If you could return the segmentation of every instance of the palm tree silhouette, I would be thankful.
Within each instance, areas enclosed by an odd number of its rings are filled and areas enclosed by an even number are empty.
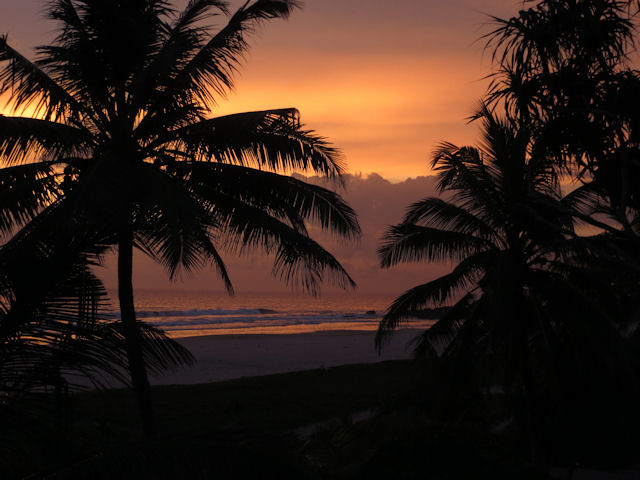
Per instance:
[[[637,185],[640,181],[640,143],[638,129],[638,92],[640,88],[640,75],[630,65],[630,58],[635,47],[636,19],[640,6],[636,1],[601,0],[584,2],[544,0],[508,19],[494,17],[495,29],[486,35],[487,45],[497,65],[487,97],[487,102],[492,105],[501,104],[511,117],[523,123],[536,125],[535,134],[539,144],[545,143],[550,153],[555,155],[557,166],[584,182],[596,182],[603,199],[610,203],[610,210],[616,217],[624,234],[635,236],[633,221],[629,219],[628,208],[638,209]]]
[[[441,358],[456,373],[448,380],[467,390],[486,381],[497,381],[521,400],[529,417],[524,420],[534,462],[541,462],[539,423],[542,417],[538,406],[535,372],[540,353],[554,349],[557,324],[572,309],[565,306],[561,314],[558,310],[558,303],[568,302],[592,305],[567,281],[568,269],[567,264],[574,254],[566,245],[575,236],[570,199],[561,199],[558,179],[552,162],[531,143],[531,132],[508,120],[501,120],[484,107],[476,117],[482,121],[483,141],[481,147],[460,147],[445,143],[435,152],[432,165],[439,178],[439,189],[450,196],[450,201],[431,196],[410,206],[402,223],[389,229],[379,250],[382,268],[388,268],[402,262],[431,261],[450,261],[458,263],[449,274],[410,289],[392,303],[380,323],[376,340],[378,347],[403,322],[427,307],[452,306],[437,322],[417,338],[416,355]],[[480,366],[488,362],[499,374],[490,379]]]
[[[321,138],[302,128],[297,111],[290,108],[238,114],[212,118],[208,115],[217,98],[233,87],[233,76],[248,45],[247,38],[263,20],[287,17],[298,4],[295,0],[249,0],[233,14],[223,28],[213,33],[207,21],[228,11],[227,3],[219,0],[190,0],[183,12],[177,12],[164,0],[55,0],[49,7],[48,16],[59,23],[58,34],[52,45],[39,47],[37,61],[31,62],[0,38],[0,60],[6,63],[0,74],[0,94],[9,94],[13,110],[33,109],[32,117],[0,117],[0,158],[13,165],[34,158],[58,169],[60,194],[52,205],[72,214],[80,234],[98,231],[99,243],[115,248],[118,258],[118,297],[132,383],[136,391],[144,430],[149,434],[155,431],[148,380],[135,315],[132,280],[132,251],[136,247],[163,264],[170,276],[209,264],[216,269],[230,293],[233,288],[218,249],[242,250],[258,246],[275,255],[274,274],[315,292],[320,281],[327,277],[340,287],[353,286],[353,281],[335,258],[308,236],[307,225],[311,221],[348,239],[360,234],[355,212],[335,193],[285,174],[293,171],[312,172],[338,181],[343,170],[339,153]]]
[[[51,387],[65,392],[70,388],[83,388],[87,380],[98,386],[108,385],[111,378],[127,383],[127,365],[121,324],[106,319],[107,293],[92,269],[97,266],[108,247],[100,243],[100,235],[96,232],[94,236],[78,235],[71,212],[59,212],[65,205],[59,202],[56,207],[49,208],[33,219],[30,225],[14,234],[0,249],[0,391],[4,395],[3,410]],[[139,324],[145,364],[155,373],[172,366],[193,364],[193,357],[186,349],[152,326]],[[0,175],[13,168],[0,170]]]

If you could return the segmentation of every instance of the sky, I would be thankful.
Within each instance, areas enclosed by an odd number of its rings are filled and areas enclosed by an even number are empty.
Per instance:
[[[469,143],[475,139],[475,127],[466,122],[486,88],[487,81],[483,79],[490,70],[490,58],[482,52],[484,44],[477,39],[490,28],[487,15],[509,16],[515,14],[522,3],[512,0],[394,0],[309,0],[286,21],[276,20],[265,23],[252,38],[252,46],[237,77],[236,88],[226,100],[222,98],[214,115],[271,108],[295,107],[300,110],[303,122],[330,140],[344,152],[350,173],[377,173],[393,182],[425,174],[430,153],[438,142],[446,140],[456,143]],[[8,33],[11,43],[26,52],[50,38],[54,24],[43,18],[44,0],[0,0],[0,33]],[[175,6],[185,5],[186,0],[174,1]],[[232,1],[232,6],[241,5],[240,1]]]
[[[304,123],[342,150],[350,173],[343,195],[360,214],[363,231],[363,240],[350,246],[327,244],[348,269],[359,284],[359,291],[370,293],[393,290],[398,293],[412,285],[432,279],[447,268],[439,265],[421,265],[383,272],[378,269],[375,251],[381,234],[389,224],[398,223],[407,205],[425,196],[436,194],[428,167],[431,151],[444,140],[460,145],[473,144],[477,136],[477,126],[467,122],[487,87],[486,75],[491,71],[491,62],[480,37],[491,29],[488,14],[504,17],[515,16],[523,1],[505,0],[335,0],[308,0],[287,20],[266,21],[251,39],[252,46],[237,77],[236,88],[214,108],[213,115],[272,108],[297,107]],[[8,33],[11,44],[31,57],[33,47],[51,39],[53,24],[43,19],[43,0],[0,0],[0,33]],[[269,260],[258,254],[241,259],[229,258],[231,275],[240,291],[282,288],[269,279]],[[135,285],[139,288],[171,287],[176,288],[221,288],[212,273],[204,272],[171,286],[160,271],[147,260],[137,258]],[[112,267],[103,275],[108,284],[115,282]],[[177,7],[186,4],[186,0],[174,1]],[[232,7],[240,5],[240,1],[231,1]]]

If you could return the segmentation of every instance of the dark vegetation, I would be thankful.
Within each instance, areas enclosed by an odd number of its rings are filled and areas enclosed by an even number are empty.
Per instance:
[[[0,37],[0,88],[13,112],[25,114],[31,107],[33,116],[0,116],[0,158],[8,167],[0,172],[3,191],[0,228],[8,239],[0,252],[0,288],[3,352],[0,386],[12,399],[31,390],[24,381],[57,388],[65,383],[55,364],[69,368],[73,373],[115,376],[130,382],[137,394],[142,427],[150,436],[156,431],[147,371],[193,361],[189,353],[162,333],[136,321],[132,281],[132,251],[137,248],[163,265],[170,276],[205,266],[215,268],[229,293],[234,291],[220,251],[239,253],[258,247],[274,256],[274,275],[314,293],[324,279],[347,289],[355,284],[335,258],[310,237],[307,228],[311,224],[349,240],[360,235],[355,212],[334,192],[287,175],[294,172],[315,174],[339,182],[343,170],[340,154],[324,140],[302,126],[297,110],[289,108],[211,117],[211,105],[233,87],[233,76],[248,45],[248,38],[263,21],[287,17],[298,5],[295,0],[250,0],[231,15],[224,0],[191,0],[181,13],[164,0],[59,0],[48,3],[48,17],[58,23],[57,35],[52,45],[39,47],[35,62],[28,60]],[[92,270],[109,249],[117,254],[120,320],[110,325],[99,321],[103,290]],[[226,25],[217,32],[211,28],[211,19],[228,14]],[[38,271],[42,288],[32,288],[32,272]],[[22,257],[35,264],[20,265]]]
[[[539,478],[508,457],[513,448],[465,427],[445,430],[431,426],[414,402],[417,371],[413,362],[401,361],[364,365],[355,365],[198,385],[152,387],[160,433],[152,439],[145,437],[136,423],[135,410],[136,399],[131,390],[110,390],[72,395],[65,404],[66,416],[52,403],[47,404],[54,414],[17,431],[10,449],[12,455],[3,457],[4,478],[20,478],[26,474],[58,479],[94,478],[98,479],[161,478],[190,479],[228,478],[419,478],[428,474],[438,478]]]
[[[630,56],[635,54],[637,2],[598,0],[583,1],[547,0],[525,3],[525,9],[510,19],[493,18],[494,29],[484,39],[496,66],[491,85],[472,121],[480,124],[483,142],[477,147],[459,147],[445,142],[434,152],[432,168],[438,176],[440,189],[450,200],[426,198],[410,206],[402,222],[390,228],[379,251],[383,268],[403,262],[451,260],[457,264],[451,273],[407,291],[391,305],[380,324],[377,340],[381,347],[386,337],[417,309],[452,306],[416,343],[416,356],[435,368],[425,375],[423,404],[427,417],[443,427],[482,422],[487,433],[498,424],[513,432],[521,447],[514,453],[542,474],[552,465],[632,464],[638,461],[640,380],[638,340],[640,213],[638,198],[640,163],[639,111],[640,73],[631,67]],[[492,409],[498,396],[505,402],[498,411]]]
[[[3,472],[11,478],[27,474],[59,473],[54,478],[215,478],[216,473],[226,478],[246,478],[233,472],[251,472],[261,478],[277,478],[281,474],[296,478],[294,474],[312,475],[313,471],[306,460],[307,448],[298,438],[298,427],[306,434],[314,432],[316,421],[331,427],[348,426],[352,413],[390,408],[399,395],[412,389],[414,372],[409,362],[384,362],[370,365],[355,365],[303,372],[297,372],[198,385],[152,387],[160,434],[150,442],[140,430],[135,413],[136,400],[131,390],[105,390],[72,395],[65,404],[66,416],[52,410],[58,406],[49,403],[52,413],[17,431],[13,438],[9,456],[2,455]],[[313,452],[325,445],[317,441]],[[16,414],[23,408],[17,405]]]
[[[192,361],[190,355],[168,337],[134,319],[130,253],[136,247],[166,265],[169,274],[211,264],[231,292],[231,283],[218,251],[262,247],[275,257],[274,273],[313,291],[327,275],[342,287],[353,283],[337,261],[307,235],[309,221],[349,239],[359,232],[354,212],[334,193],[285,174],[305,170],[338,180],[343,169],[337,151],[300,125],[296,110],[286,109],[210,118],[209,105],[229,88],[248,35],[263,20],[288,16],[297,3],[285,0],[248,1],[217,34],[207,28],[212,13],[226,13],[226,4],[213,0],[192,0],[181,14],[162,1],[58,0],[50,4],[50,16],[62,26],[53,46],[40,48],[37,62],[30,62],[0,38],[0,88],[17,112],[34,106],[38,118],[0,116],[0,156],[7,166],[0,171],[0,231],[6,240],[0,251],[0,380],[3,460],[11,475],[55,473],[59,478],[162,478],[547,478],[550,466],[612,468],[637,464],[640,444],[640,332],[638,328],[640,268],[640,73],[632,68],[638,8],[636,1],[592,0],[531,0],[511,19],[494,18],[485,43],[495,65],[491,86],[472,119],[482,128],[482,143],[472,148],[443,143],[434,153],[432,167],[447,198],[426,198],[410,206],[402,222],[389,228],[379,251],[384,269],[402,262],[454,260],[453,272],[407,291],[388,308],[378,331],[378,347],[408,318],[433,308],[442,317],[416,341],[416,362],[351,367],[197,386],[153,389],[161,434],[157,432],[146,372]],[[100,319],[104,290],[92,272],[109,249],[117,252],[121,321],[108,323]],[[76,374],[99,384],[104,375],[131,382],[135,390],[72,394]],[[140,430],[122,406],[136,401],[144,427]],[[353,424],[349,417],[377,405],[379,415]],[[310,433],[294,429],[332,416],[335,420]]]

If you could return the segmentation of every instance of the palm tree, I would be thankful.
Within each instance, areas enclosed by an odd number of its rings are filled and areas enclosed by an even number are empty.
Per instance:
[[[578,372],[579,368],[570,358],[588,351],[603,359],[620,347],[620,336],[613,321],[578,283],[578,278],[589,278],[578,259],[589,255],[583,241],[575,235],[572,210],[585,193],[580,191],[562,199],[553,162],[531,142],[531,132],[509,120],[501,120],[484,107],[477,116],[482,122],[484,142],[480,148],[444,144],[435,152],[432,167],[439,177],[439,188],[450,199],[426,198],[410,206],[402,223],[389,229],[379,250],[382,268],[388,268],[403,262],[430,261],[451,261],[456,263],[451,273],[408,290],[391,304],[380,323],[376,340],[378,348],[397,327],[424,308],[450,306],[447,312],[417,339],[416,355],[440,359],[450,384],[459,400],[467,401],[464,391],[473,396],[472,386],[488,388],[497,382],[527,412],[521,426],[527,432],[532,461],[538,466],[544,466],[543,429],[545,414],[555,415],[546,392],[553,383],[563,385],[558,379],[560,370]],[[612,341],[593,348],[593,335]],[[447,385],[430,386],[431,391],[442,395]]]
[[[75,379],[78,375],[100,387],[110,378],[127,381],[124,376],[125,367],[121,326],[106,317],[106,292],[92,269],[100,264],[100,259],[107,248],[94,238],[79,236],[72,224],[74,220],[68,211],[63,216],[52,207],[32,220],[32,224],[14,235],[0,250],[0,382],[0,387],[4,400],[3,404],[14,403],[35,391],[41,391],[51,385],[64,390],[76,387]],[[140,325],[145,361],[155,373],[170,366],[190,364],[193,360],[188,351],[151,326]],[[63,225],[59,223],[61,217],[68,219]],[[50,232],[43,240],[42,231]]]
[[[135,247],[163,264],[170,276],[209,264],[217,270],[229,293],[233,289],[219,250],[223,248],[238,251],[260,246],[274,255],[274,274],[314,291],[325,277],[344,288],[354,283],[335,258],[309,237],[307,226],[311,221],[348,239],[360,234],[355,213],[333,192],[286,175],[291,172],[313,172],[338,181],[343,170],[338,152],[322,139],[301,126],[297,110],[289,108],[214,117],[209,116],[217,98],[233,87],[233,76],[248,45],[247,38],[263,20],[287,17],[298,5],[295,0],[249,0],[233,14],[223,28],[213,33],[207,20],[228,12],[227,3],[219,0],[191,0],[181,13],[162,0],[55,0],[49,7],[48,16],[59,23],[58,34],[52,45],[39,48],[36,62],[29,61],[9,45],[4,37],[0,41],[0,60],[6,63],[0,73],[0,94],[8,94],[14,111],[34,110],[32,117],[0,117],[0,158],[12,165],[33,159],[58,169],[61,194],[49,208],[72,213],[77,235],[97,235],[101,244],[113,247],[118,257],[118,297],[132,383],[136,391],[144,430],[151,434],[155,430],[148,382],[135,315],[132,280],[132,252]]]
[[[631,62],[636,42],[637,20],[640,4],[635,1],[593,0],[581,2],[558,0],[544,0],[508,19],[493,18],[496,28],[486,36],[488,49],[492,50],[498,67],[486,100],[491,104],[504,106],[510,117],[533,128],[537,143],[544,146],[560,172],[583,184],[576,194],[587,193],[579,202],[581,208],[573,210],[576,217],[605,233],[590,240],[591,267],[610,281],[591,291],[591,299],[600,296],[603,304],[616,305],[622,309],[616,319],[623,330],[632,331],[638,323],[640,304],[634,293],[640,280],[640,127],[640,76]]]
[[[53,442],[63,440],[68,430],[72,411],[69,392],[85,389],[89,382],[100,388],[111,385],[113,380],[127,383],[127,360],[120,323],[106,316],[107,297],[101,283],[92,272],[105,248],[90,238],[82,238],[74,234],[69,214],[67,223],[60,225],[60,215],[48,211],[32,220],[51,233],[44,239],[35,228],[22,229],[0,248],[0,399],[0,422],[4,426],[0,442],[2,471],[10,475],[12,458],[24,458],[26,453],[20,440],[24,435],[49,437]],[[177,365],[189,365],[193,363],[192,355],[182,346],[151,326],[139,324],[145,365],[150,372],[157,373]]]
[[[555,157],[557,166],[584,182],[596,182],[624,234],[636,237],[627,208],[638,210],[638,185],[640,181],[640,143],[638,128],[638,95],[640,76],[630,65],[630,56],[635,47],[636,19],[639,5],[637,1],[595,0],[581,2],[562,0],[543,0],[508,19],[493,17],[496,28],[486,35],[487,45],[497,65],[487,97],[489,104],[503,104],[509,116],[527,124],[535,124],[538,144],[544,142]]]

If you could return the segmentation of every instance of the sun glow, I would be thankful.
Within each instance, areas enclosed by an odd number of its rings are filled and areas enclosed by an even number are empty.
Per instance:
[[[259,51],[238,77],[236,90],[212,109],[214,115],[292,106],[299,109],[303,123],[329,139],[345,153],[350,172],[376,173],[395,180],[425,174],[430,153],[436,144],[444,140],[465,144],[473,142],[476,128],[465,123],[486,87],[486,82],[477,80],[482,77],[482,64],[478,59],[460,68],[456,58],[416,56],[394,56],[370,59],[366,55],[352,56],[322,56],[305,61],[279,55],[275,57]],[[380,64],[385,65],[385,71],[392,72],[384,75],[380,73]]]

